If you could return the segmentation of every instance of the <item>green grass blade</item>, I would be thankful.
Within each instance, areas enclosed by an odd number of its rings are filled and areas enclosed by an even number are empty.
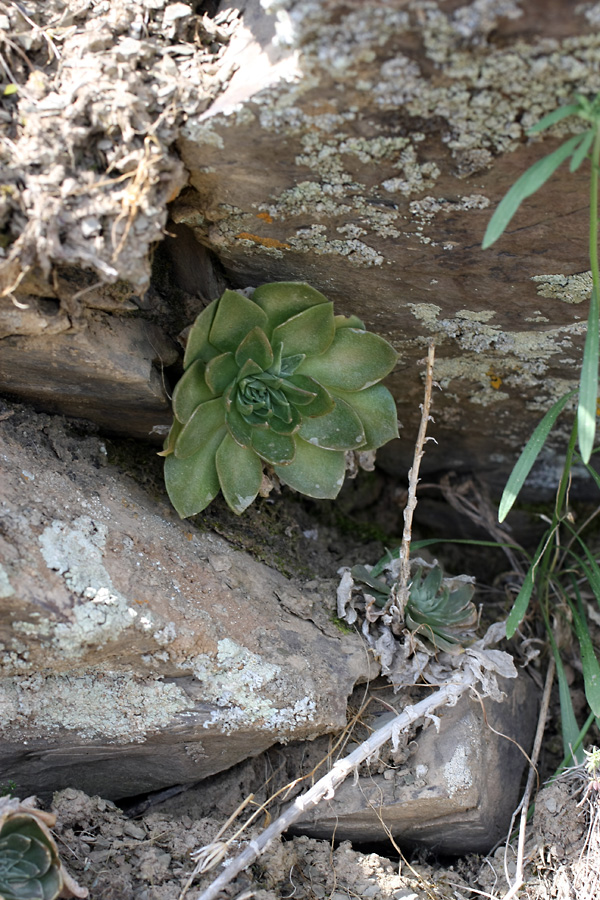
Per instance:
[[[564,755],[570,756],[576,745],[580,730],[576,720],[567,679],[559,652],[551,632],[547,631],[550,641],[556,665],[561,713],[561,727],[563,743]],[[573,751],[574,761],[579,765],[583,760],[583,751]]]
[[[575,752],[581,747],[588,732],[596,717],[591,712],[580,731],[577,740],[571,749]],[[550,784],[559,777],[563,770],[571,764],[573,756],[572,755],[571,750],[566,754],[562,762],[547,783]]]
[[[583,549],[586,559],[585,561],[571,550],[569,552],[585,575],[597,601],[600,606],[600,569],[593,555],[589,550],[586,544],[574,530],[570,529]]]
[[[586,465],[591,457],[596,431],[596,413],[598,398],[599,333],[599,307],[597,291],[593,288],[591,298],[581,374],[577,419],[579,449],[583,461]]]
[[[570,173],[574,173],[578,169],[585,158],[586,158],[594,139],[594,130],[589,131],[584,133],[581,142],[573,154],[569,168]]]
[[[525,615],[527,611],[535,583],[535,569],[532,565],[528,571],[506,622],[506,637],[511,639]]]
[[[600,475],[588,464],[585,465],[586,470],[595,483],[600,490]]]
[[[576,583],[574,585],[578,602],[578,610],[570,603],[575,633],[580,647],[585,693],[588,704],[595,716],[600,716],[600,666],[597,659],[588,627],[580,595]]]
[[[562,162],[567,159],[581,139],[581,135],[576,135],[565,142],[556,150],[534,163],[514,184],[500,202],[487,227],[482,244],[482,248],[486,249],[500,237],[523,201],[537,191],[551,176]]]
[[[502,496],[498,513],[499,522],[503,522],[514,503],[546,440],[559,415],[567,403],[577,391],[573,390],[565,395],[553,404],[536,428],[521,454],[510,475]]]
[[[546,115],[527,131],[528,135],[538,133],[559,121],[571,115],[577,114],[580,108],[578,103],[575,103],[559,107]]]

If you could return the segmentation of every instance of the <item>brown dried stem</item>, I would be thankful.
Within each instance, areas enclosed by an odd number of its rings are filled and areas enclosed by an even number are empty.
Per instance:
[[[428,350],[424,397],[421,407],[421,419],[414,451],[413,464],[408,474],[408,496],[404,512],[404,525],[400,553],[401,564],[399,578],[397,584],[393,589],[394,601],[391,609],[394,620],[404,623],[404,610],[409,599],[410,567],[410,548],[412,536],[412,524],[414,512],[417,504],[417,488],[421,461],[423,457],[428,422],[431,421],[430,413],[432,398],[434,359],[435,361],[435,342],[431,339]]]

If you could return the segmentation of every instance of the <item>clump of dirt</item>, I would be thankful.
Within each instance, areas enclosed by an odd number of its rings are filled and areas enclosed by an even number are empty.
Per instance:
[[[230,78],[219,62],[238,20],[239,10],[229,7],[211,17],[215,5],[163,0],[48,0],[44,3],[10,2],[0,2],[0,294],[5,295],[18,289],[38,293],[33,283],[40,274],[46,281],[54,266],[71,266],[92,271],[94,283],[112,283],[121,278],[140,289],[148,286],[151,244],[163,238],[168,203],[181,190],[188,176],[172,145],[185,118],[201,114]]]

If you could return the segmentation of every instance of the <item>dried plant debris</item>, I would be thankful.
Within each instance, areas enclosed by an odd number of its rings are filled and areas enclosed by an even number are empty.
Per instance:
[[[474,644],[478,617],[476,608],[471,599],[475,590],[473,578],[464,575],[445,578],[439,565],[417,558],[411,561],[412,578],[407,602],[401,613],[401,625],[399,629],[392,607],[397,600],[396,593],[401,565],[399,555],[389,554],[390,558],[374,567],[361,565],[340,569],[342,577],[337,590],[338,616],[351,624],[361,621],[362,632],[375,656],[381,664],[383,672],[397,688],[415,683],[436,660],[450,670],[456,666],[450,658],[461,654],[466,646]],[[488,645],[501,638],[502,624],[489,633]]]
[[[149,247],[163,236],[168,204],[186,182],[186,172],[172,146],[184,118],[201,113],[227,81],[227,72],[218,72],[219,60],[238,19],[238,11],[230,8],[212,18],[194,12],[198,4],[160,0],[49,0],[43,4],[27,0],[0,0],[0,295],[11,295],[30,271],[48,277],[54,265],[72,265],[91,270],[102,283],[124,279],[142,289],[149,281]]]

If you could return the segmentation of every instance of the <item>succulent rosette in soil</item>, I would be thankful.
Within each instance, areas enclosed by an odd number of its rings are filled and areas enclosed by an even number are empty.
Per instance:
[[[394,367],[398,354],[386,340],[366,330],[359,318],[334,315],[332,303],[318,291],[303,283],[273,283],[258,287],[250,298],[229,289],[200,313],[190,331],[184,359],[184,373],[173,394],[174,423],[165,444],[165,481],[170,498],[182,518],[202,511],[221,490],[231,509],[239,515],[255,500],[261,486],[264,463],[270,465],[282,483],[314,498],[335,498],[344,482],[346,451],[376,449],[397,436],[397,413],[392,395],[380,382]]]
[[[34,809],[31,804],[33,797],[21,803],[17,798],[3,797],[0,801],[0,900],[54,900],[58,898],[87,898],[87,889],[80,887],[66,871],[60,859],[56,845],[50,829],[57,820],[53,814]]]

